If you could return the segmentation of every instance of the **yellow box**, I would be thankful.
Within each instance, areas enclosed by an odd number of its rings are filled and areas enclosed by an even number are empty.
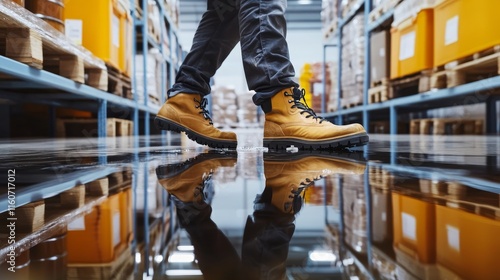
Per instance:
[[[118,194],[110,196],[105,202],[94,208],[91,213],[87,214],[84,218],[76,220],[68,225],[67,242],[67,251],[68,263],[107,263],[111,262],[115,259],[115,255],[119,253],[118,250],[122,243],[120,232],[121,228],[120,202]]]
[[[410,255],[419,262],[425,264],[430,264],[435,263],[436,256],[435,217],[435,205],[430,203],[403,195],[392,193],[393,207],[393,230],[394,236],[393,245]]]
[[[417,16],[406,19],[397,26],[391,29],[391,64],[390,75],[391,79],[398,78],[432,68],[433,66],[433,24],[434,18],[433,13],[433,9],[427,8],[419,11]]]
[[[120,37],[122,32],[122,22],[128,12],[119,4],[117,0],[110,1],[98,0],[87,0],[85,1],[66,1],[65,9],[66,22],[68,26],[68,20],[73,21],[81,21],[81,29],[82,39],[81,44],[95,55],[114,67],[122,71],[123,62],[120,57],[123,52],[124,45],[121,41]]]
[[[498,11],[500,11],[500,1],[496,0],[440,0],[435,8],[434,47],[434,60],[435,66],[440,66],[452,61],[465,57],[500,44],[500,34],[498,27],[500,23]]]
[[[132,63],[133,31],[133,20],[130,13],[127,11],[130,9],[130,5],[124,4],[126,0],[120,0],[119,3],[121,5],[125,16],[121,17],[120,38],[120,63],[119,68],[122,72],[124,74],[131,78],[132,75]]]
[[[120,223],[120,233],[121,241],[127,243],[131,240],[133,235],[132,222],[132,190],[133,189],[129,188],[124,191],[119,193],[120,213],[121,220]]]
[[[500,248],[500,221],[491,219],[457,209],[448,208],[443,206],[436,206],[437,254],[437,262],[455,273],[463,279],[496,279],[500,274],[500,266],[498,260],[498,251]]]

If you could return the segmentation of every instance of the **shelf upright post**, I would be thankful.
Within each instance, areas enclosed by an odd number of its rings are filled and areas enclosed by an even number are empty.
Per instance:
[[[371,74],[370,76],[371,62],[371,46],[370,44],[371,32],[368,25],[369,23],[369,15],[371,11],[372,7],[372,0],[365,0],[364,5],[365,5],[364,10],[364,20],[365,42],[365,50],[364,71],[363,94],[363,112],[362,110],[363,118],[363,125],[368,133],[369,131],[369,113],[367,109],[368,104],[369,104],[368,100],[369,96],[368,95],[368,91],[370,86]]]
[[[139,105],[138,101],[137,78],[136,65],[135,60],[137,53],[137,32],[136,27],[138,22],[135,5],[136,5],[135,0],[130,0],[131,13],[133,22],[132,37],[132,75],[131,80],[133,92],[133,99],[135,103],[133,110],[133,114],[132,119],[134,124],[133,127],[133,137],[134,153],[136,150],[139,146],[139,112],[138,105]]]
[[[142,20],[142,42],[143,64],[143,84],[144,104],[147,108],[149,101],[148,88],[147,83],[148,79],[147,78],[147,66],[148,44],[148,1],[144,0],[142,2],[143,15]],[[149,112],[145,111],[144,114],[144,126],[145,124],[144,131],[145,145],[148,146],[149,144],[150,125]]]
[[[160,42],[159,44],[161,56],[161,82],[160,87],[161,85],[160,94],[160,106],[165,102],[166,88],[165,78],[167,74],[166,68],[166,64],[168,63],[165,56],[165,51],[163,43],[165,38],[164,39],[164,35],[163,28],[170,25],[170,23],[165,24],[165,8],[163,4],[158,1],[158,5],[160,5],[160,20],[162,29],[160,33]],[[162,145],[166,145],[167,139],[166,135],[166,131],[162,130],[161,132],[162,138]]]
[[[104,165],[107,164],[106,146],[107,128],[107,100],[105,99],[101,99],[99,100],[98,101],[98,136],[97,134],[98,140],[98,159],[99,163]]]
[[[339,113],[338,115],[337,122],[338,126],[343,124],[342,111],[342,105],[341,101],[342,93],[342,84],[341,86],[342,80],[342,48],[343,50],[342,41],[342,31],[343,27],[339,23],[338,32],[338,42],[337,40],[338,47],[338,63],[337,84],[337,108]],[[339,10],[339,17],[340,15],[340,8]]]
[[[389,109],[390,113],[390,159],[391,165],[395,165],[397,162],[397,125],[398,127],[397,118],[397,109],[395,105],[391,105]]]
[[[498,135],[500,133],[498,125],[498,118],[497,103],[500,99],[500,97],[496,96],[490,96],[486,101],[486,133],[489,134],[494,134]]]
[[[369,182],[369,174],[368,165],[366,165],[365,172],[363,177],[364,181],[363,183],[365,194],[366,211],[367,243],[367,258],[368,268],[371,275],[372,267],[372,242],[373,238],[372,221],[372,197],[371,190]]]

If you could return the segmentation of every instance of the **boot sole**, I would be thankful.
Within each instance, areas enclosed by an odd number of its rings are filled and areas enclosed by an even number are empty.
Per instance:
[[[366,133],[362,133],[339,138],[331,140],[319,141],[312,141],[290,138],[286,138],[264,139],[263,146],[272,149],[279,150],[283,150],[293,145],[299,149],[304,150],[310,149],[311,150],[336,149],[342,149],[351,147],[360,146],[366,145],[369,141],[369,137]]]
[[[165,119],[157,117],[155,117],[154,122],[157,128],[161,130],[173,131],[178,133],[185,132],[188,138],[202,145],[206,145],[212,148],[220,148],[237,149],[237,141],[215,140],[213,138],[209,138],[202,135],[193,131],[186,127]]]

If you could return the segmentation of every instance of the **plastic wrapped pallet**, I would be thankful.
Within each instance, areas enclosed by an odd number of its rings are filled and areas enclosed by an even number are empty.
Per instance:
[[[363,103],[364,60],[365,39],[364,32],[364,21],[365,19],[363,14],[358,14],[342,29],[342,74],[341,78],[342,94],[343,103],[348,107],[351,105],[356,104]]]
[[[150,49],[146,57],[146,61],[148,69],[146,70],[147,84],[147,90],[149,95],[161,101],[161,63],[159,63],[161,56],[159,50],[155,49]],[[138,99],[139,103],[143,104],[145,95],[144,94],[144,66],[143,61],[144,57],[143,54],[137,54],[135,58],[136,72],[136,84]],[[151,104],[157,103],[156,101],[150,100]]]
[[[331,84],[330,89],[328,96],[327,103],[327,111],[329,112],[333,112],[338,110],[338,97],[339,99],[337,84],[338,86],[338,63],[336,62],[328,62],[330,71],[329,80]]]
[[[213,86],[211,97],[212,97],[212,116],[215,127],[236,127],[238,122],[237,113],[237,96],[234,87],[226,86]]]
[[[324,32],[328,28],[330,28],[330,25],[334,22],[338,21],[338,0],[323,0],[322,3],[321,19]]]

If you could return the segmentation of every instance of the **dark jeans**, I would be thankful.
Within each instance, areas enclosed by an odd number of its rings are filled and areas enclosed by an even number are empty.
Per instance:
[[[207,10],[203,15],[194,37],[192,47],[182,64],[176,78],[176,82],[169,91],[169,97],[179,93],[197,93],[205,96],[211,92],[210,80],[237,43],[241,42],[243,64],[246,78],[249,89],[257,92],[252,98],[256,105],[260,105],[263,101],[271,97],[284,88],[299,86],[292,80],[295,75],[294,69],[289,59],[289,53],[286,38],[286,21],[284,16],[286,5],[286,0],[207,0]]]

